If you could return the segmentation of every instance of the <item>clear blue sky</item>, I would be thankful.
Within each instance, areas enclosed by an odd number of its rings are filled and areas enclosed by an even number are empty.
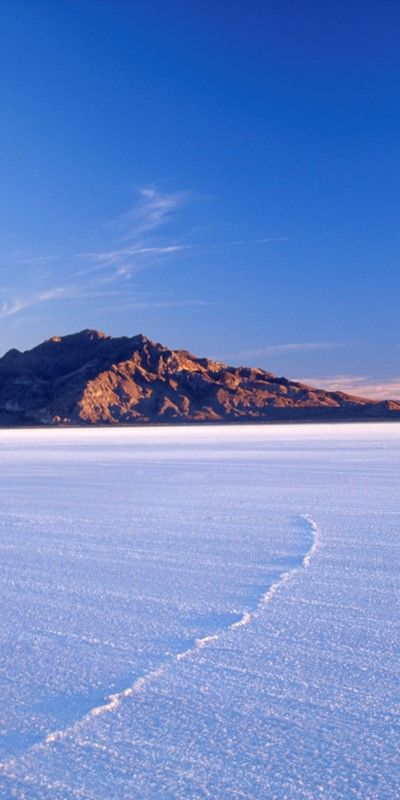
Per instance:
[[[4,0],[0,5],[1,200],[0,307],[1,353],[13,346],[25,349],[52,335],[93,327],[114,335],[143,333],[161,342],[235,363],[254,364],[291,377],[305,377],[355,387],[382,385],[393,395],[400,394],[399,261],[400,4],[394,1],[238,0]]]

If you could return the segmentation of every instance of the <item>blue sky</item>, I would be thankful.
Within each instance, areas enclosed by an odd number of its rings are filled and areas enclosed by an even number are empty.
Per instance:
[[[372,393],[400,396],[398,255],[399,242],[400,5],[396,2],[345,2],[233,0],[145,0],[3,0],[0,7],[0,153],[1,175],[0,319],[1,353],[14,345],[23,350],[50,336],[90,327],[115,335],[142,333],[166,344],[235,363],[255,364],[280,374]]]

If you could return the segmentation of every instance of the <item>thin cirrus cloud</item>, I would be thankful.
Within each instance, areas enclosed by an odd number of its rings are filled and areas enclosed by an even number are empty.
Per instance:
[[[147,266],[150,260],[189,250],[204,251],[288,241],[288,237],[266,237],[249,240],[236,240],[213,243],[189,244],[180,242],[164,243],[149,241],[149,234],[154,234],[157,230],[174,221],[176,215],[188,202],[191,196],[190,192],[162,193],[155,188],[145,187],[138,191],[138,201],[130,211],[124,213],[113,224],[122,230],[116,244],[124,242],[123,247],[113,247],[109,249],[98,251],[91,251],[78,254],[82,258],[95,263],[87,268],[86,274],[124,263],[124,268],[128,262],[132,272]]]
[[[159,301],[155,300],[141,301],[128,301],[119,305],[118,310],[123,310],[134,309],[138,310],[157,309],[182,308],[189,307],[210,307],[221,306],[221,303],[210,301],[194,300],[190,300],[172,301]]]
[[[18,313],[26,308],[30,304],[28,300],[23,300],[19,298],[15,298],[10,301],[4,301],[1,306],[0,311],[0,318],[4,318],[12,316]]]
[[[2,261],[5,260],[11,261],[16,264],[25,265],[31,265],[38,266],[46,264],[51,262],[55,262],[59,259],[59,255],[30,255],[25,253],[17,252],[2,257]]]
[[[138,190],[139,201],[129,211],[124,213],[116,222],[117,225],[123,227],[122,239],[135,238],[143,233],[147,233],[164,225],[172,221],[177,210],[187,204],[191,194],[187,192],[164,193],[153,187],[143,187]]]
[[[85,257],[92,259],[96,261],[109,263],[117,261],[121,258],[141,256],[163,255],[177,252],[186,248],[181,245],[165,245],[163,246],[134,246],[121,249],[101,252],[102,251],[97,251],[81,254]]]
[[[98,291],[88,288],[70,285],[70,286],[59,287],[28,295],[24,298],[16,298],[9,302],[5,301],[0,308],[0,319],[11,317],[23,311],[42,304],[63,300],[73,300],[86,298],[99,297],[109,298],[110,295],[121,294],[120,292]]]
[[[118,236],[110,248],[79,253],[78,258],[87,264],[74,277],[80,277],[114,270],[114,275],[122,274],[119,268],[123,267],[125,279],[130,274],[158,263],[162,258],[170,256],[188,248],[177,241],[160,241],[154,237],[162,227],[173,222],[178,210],[182,208],[188,200],[189,196],[188,192],[170,193],[163,193],[154,188],[145,187],[138,190],[138,199],[132,208],[114,221],[113,225],[118,231]]]
[[[116,250],[96,251],[79,254],[80,258],[86,261],[92,262],[92,264],[79,270],[74,273],[74,278],[83,277],[103,272],[108,272],[110,267],[112,275],[116,276],[124,274],[126,276],[152,265],[163,257],[178,253],[189,248],[182,245],[161,245],[159,246],[132,246]]]
[[[172,257],[189,250],[194,251],[284,241],[285,237],[272,237],[247,241],[242,240],[200,245],[188,244],[166,236],[165,229],[174,222],[177,215],[190,200],[190,192],[162,192],[153,186],[139,188],[136,202],[131,209],[111,224],[114,234],[109,247],[74,254],[66,260],[57,255],[41,255],[16,252],[13,262],[31,264],[38,268],[43,265],[42,279],[43,288],[29,291],[4,301],[0,308],[0,319],[14,316],[35,306],[63,301],[90,299],[97,297],[114,297],[123,296],[127,302],[124,308],[171,308],[216,305],[202,299],[186,299],[174,301],[158,297],[142,302],[135,289],[134,283],[126,283],[136,272],[156,266]],[[62,286],[49,287],[49,266],[53,260],[59,273],[64,262],[64,272],[67,279]],[[122,310],[117,305],[109,306],[109,310]],[[36,287],[40,281],[40,275],[36,274]]]
[[[24,253],[16,254],[14,261],[21,264],[31,264],[37,268],[37,284],[40,278],[40,264],[46,270],[42,273],[43,289],[36,291],[28,291],[24,294],[4,301],[0,309],[0,319],[13,316],[34,306],[46,303],[123,295],[132,308],[170,308],[194,305],[206,306],[211,304],[202,299],[173,301],[155,297],[151,301],[141,302],[133,282],[129,285],[127,281],[137,272],[159,265],[170,258],[186,251],[202,250],[285,241],[285,237],[269,237],[246,241],[242,240],[210,244],[191,244],[166,236],[165,229],[174,222],[177,215],[188,202],[191,196],[189,192],[162,192],[153,187],[144,187],[138,190],[136,204],[111,224],[115,234],[108,247],[97,250],[83,251],[70,256],[64,267],[62,258],[56,255],[31,255]],[[67,279],[62,285],[48,286],[49,278],[48,266],[54,261],[58,274],[63,269]]]
[[[24,298],[15,298],[11,301],[4,301],[0,309],[0,318],[4,318],[12,316],[32,306],[58,299],[65,295],[65,288],[61,287],[57,287],[57,288],[33,294]]]
[[[289,237],[278,236],[276,237],[266,237],[247,240],[236,240],[214,243],[197,245],[198,248],[206,251],[211,250],[228,249],[232,247],[237,247],[253,245],[275,243],[284,242],[289,241]],[[193,245],[194,249],[196,249],[196,245]]]
[[[348,346],[349,343],[345,342],[329,342],[324,341],[320,342],[300,342],[271,344],[262,346],[254,349],[241,351],[238,355],[241,357],[248,357],[248,358],[265,355],[281,355],[286,353],[314,351],[329,349],[334,349]]]
[[[184,248],[178,243],[153,241],[156,229],[172,221],[174,213],[183,203],[186,196],[182,193],[169,194],[161,193],[154,189],[144,188],[139,191],[138,201],[132,209],[119,219],[119,226],[125,229],[123,247],[121,237],[112,242],[110,248],[92,252],[83,252],[69,258],[68,267],[65,271],[69,278],[65,285],[52,287],[45,286],[40,291],[28,291],[15,297],[4,300],[0,308],[0,319],[10,317],[40,304],[97,297],[107,298],[120,294],[126,296],[127,290],[126,282],[135,271],[157,264],[162,259],[177,253]],[[46,265],[52,261],[59,262],[57,269],[59,272],[61,259],[52,255],[41,256],[24,254],[16,254],[14,261],[21,264]],[[112,291],[104,287],[109,283],[121,284],[121,291]],[[71,270],[71,263],[81,261],[82,268]],[[42,277],[43,282],[48,284],[48,270]]]
[[[341,374],[325,377],[302,377],[297,379],[301,382],[331,391],[342,391],[346,393],[368,398],[374,400],[395,399],[400,400],[400,377],[388,380],[377,381],[367,376],[363,376]]]
[[[115,235],[112,240],[110,247],[102,250],[75,253],[70,259],[93,261],[106,264],[115,262],[122,258],[135,258],[164,255],[176,252],[184,247],[177,243],[163,243],[150,241],[150,233],[173,221],[176,213],[187,201],[190,196],[188,192],[174,193],[162,193],[153,188],[144,187],[137,191],[138,199],[134,206],[111,223]],[[17,252],[1,257],[6,260],[23,265],[38,265],[60,260],[60,256],[56,254],[46,254],[42,255]]]

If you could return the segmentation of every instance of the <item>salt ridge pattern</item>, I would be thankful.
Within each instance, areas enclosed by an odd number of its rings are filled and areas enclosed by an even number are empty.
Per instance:
[[[393,600],[400,588],[399,519],[400,427],[390,425],[368,425],[71,431],[4,431],[0,433],[0,519],[2,702],[0,795],[4,800],[165,800],[243,800],[327,800],[398,800],[398,613]]]
[[[197,651],[218,641],[230,630],[236,630],[249,624],[254,617],[262,612],[280,588],[302,567],[309,567],[318,545],[318,528],[316,522],[306,515],[299,517],[305,522],[312,537],[312,543],[301,562],[300,566],[284,571],[279,577],[261,597],[254,611],[250,612],[246,611],[239,620],[233,623],[226,629],[214,634],[209,634],[195,641],[195,645],[180,653],[176,654],[173,660],[181,661],[194,655]],[[160,667],[137,679],[132,685],[117,693],[110,695],[106,703],[95,707],[89,711],[87,715],[72,726],[66,729],[52,732],[47,735],[44,743],[51,743],[72,734],[83,723],[103,714],[115,711],[123,700],[132,697],[146,688],[147,684],[154,681],[166,672],[171,662],[167,662]]]

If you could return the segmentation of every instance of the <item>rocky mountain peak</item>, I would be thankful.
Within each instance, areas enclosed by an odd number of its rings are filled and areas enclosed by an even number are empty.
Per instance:
[[[48,343],[55,344],[62,344],[66,345],[75,344],[79,342],[85,343],[90,342],[94,342],[106,339],[110,339],[111,337],[100,331],[92,329],[85,329],[79,332],[63,336],[54,336],[47,340],[44,344]]]
[[[140,334],[114,338],[96,330],[86,329],[68,336],[55,336],[30,350],[21,353],[13,349],[0,359],[0,424],[115,424],[119,423],[273,421],[355,419],[400,419],[400,403],[393,401],[374,402],[339,392],[329,392],[276,376],[258,368],[231,366],[205,358],[198,357],[186,350],[173,350]]]

